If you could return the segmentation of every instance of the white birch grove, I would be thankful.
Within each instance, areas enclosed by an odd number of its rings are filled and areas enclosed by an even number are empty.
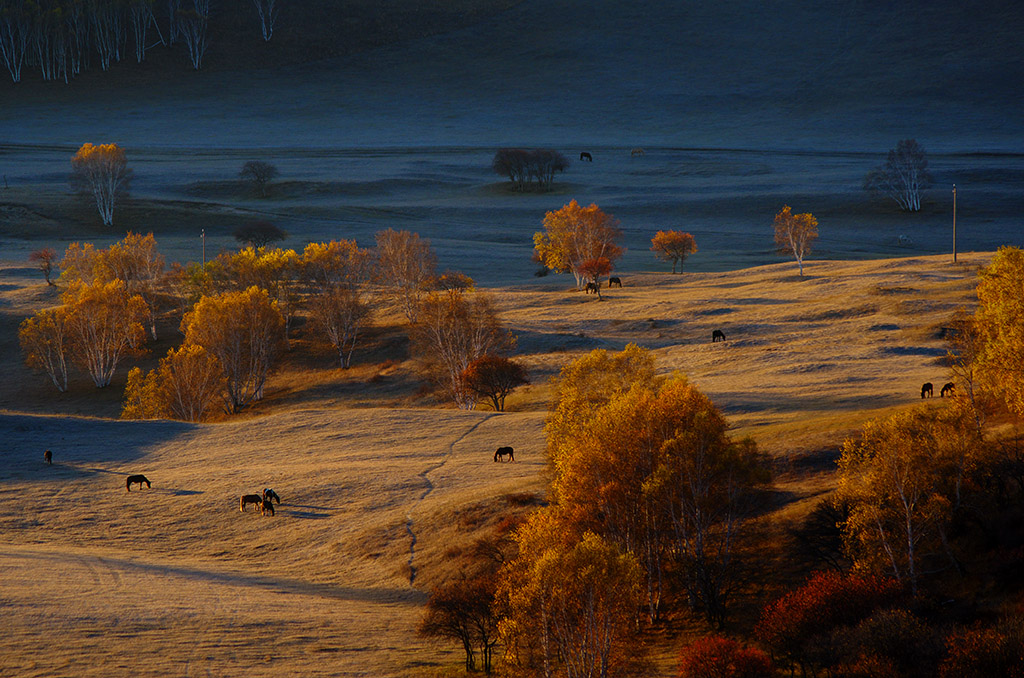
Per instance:
[[[105,71],[109,69],[111,63],[120,61],[125,47],[127,34],[125,13],[121,4],[107,0],[92,0],[89,8],[89,12],[93,30],[94,43],[100,58],[101,69]]]
[[[885,164],[869,172],[865,179],[864,188],[868,190],[886,195],[895,201],[903,211],[912,212],[921,211],[921,192],[931,184],[932,180],[927,168],[927,159],[924,149],[913,139],[906,139],[898,142],[896,148],[890,150]]]
[[[0,57],[15,83],[20,82],[22,70],[28,50],[31,27],[30,17],[20,0],[0,0]]]
[[[29,366],[44,371],[50,378],[55,387],[62,393],[68,390],[68,359],[70,348],[68,313],[62,308],[44,310],[22,322],[19,331],[19,339],[22,351]]]
[[[208,36],[209,0],[193,0],[193,8],[189,10],[181,10],[177,11],[178,25],[178,33],[185,43],[188,51],[191,64],[195,70],[200,70],[208,45]]]
[[[259,18],[262,35],[264,40],[269,42],[272,37],[279,10],[277,0],[252,0]]]
[[[135,351],[143,342],[145,332],[141,323],[146,314],[146,306],[141,297],[128,295],[123,281],[114,281],[109,283],[86,286],[78,282],[64,295],[69,317],[68,322],[74,360],[87,372],[98,389],[109,385],[118,364],[124,356]]]
[[[155,22],[153,11],[153,0],[132,0],[128,6],[128,18],[132,33],[134,52],[138,63],[142,63],[145,58],[145,54],[148,48],[147,41],[147,35],[150,24]]]

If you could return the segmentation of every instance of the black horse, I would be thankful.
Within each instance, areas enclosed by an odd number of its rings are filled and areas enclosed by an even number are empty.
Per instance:
[[[931,382],[927,382],[922,385],[921,390],[921,398],[923,399],[926,397],[933,397],[933,385]]]
[[[712,332],[712,342],[714,343],[718,341],[725,341],[726,337],[723,331],[717,329]]]
[[[151,483],[144,475],[138,474],[136,475],[129,475],[126,480],[126,488],[129,493],[132,484],[138,484],[140,491],[144,482],[148,488],[151,488]]]
[[[580,153],[580,160],[582,161],[586,160],[584,161],[592,162],[593,159],[591,153],[585,151]]]
[[[509,446],[498,447],[494,455],[494,462],[502,461],[503,457],[508,456],[510,462],[514,462],[514,451],[513,447]]]
[[[267,501],[273,500],[279,505],[281,501],[280,498],[274,490],[266,487],[263,491],[263,499]]]
[[[52,453],[50,450],[46,450],[45,452],[44,450],[44,462],[48,465],[52,465]]]
[[[591,282],[586,283],[585,292],[587,294],[593,293],[595,294],[599,294],[599,283]]]
[[[618,277],[610,277],[608,283],[609,289],[616,284],[620,289],[622,286],[622,280]]]
[[[951,396],[953,395],[955,389],[955,385],[953,382],[949,382],[942,386],[940,393],[940,397],[945,397],[947,394]]]
[[[261,509],[261,508],[265,501],[262,496],[253,494],[242,495],[240,499],[240,511],[244,512],[246,505],[250,504],[250,503],[255,505],[257,509]]]

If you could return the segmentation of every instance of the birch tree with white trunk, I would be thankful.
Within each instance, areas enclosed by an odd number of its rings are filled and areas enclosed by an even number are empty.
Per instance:
[[[112,225],[114,209],[117,198],[127,190],[132,171],[128,168],[125,152],[116,144],[104,144],[97,146],[86,142],[71,160],[75,180],[92,193],[104,225]]]
[[[31,19],[21,0],[0,0],[0,55],[14,82],[20,82],[22,69],[28,49],[31,30]]]
[[[196,70],[200,70],[208,45],[208,34],[209,0],[193,0],[193,8],[188,10],[181,10],[177,12],[179,34],[186,44],[192,66]]]
[[[269,41],[272,37],[279,9],[277,0],[252,0],[259,18],[262,35],[265,41]]]
[[[864,181],[864,189],[886,195],[895,201],[903,211],[916,212],[921,210],[921,192],[932,184],[932,178],[927,169],[927,159],[924,149],[913,139],[906,139],[898,142],[896,148],[890,150],[885,164],[869,172]]]

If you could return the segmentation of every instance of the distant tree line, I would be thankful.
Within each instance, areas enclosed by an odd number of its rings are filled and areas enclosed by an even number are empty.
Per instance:
[[[184,45],[193,69],[200,69],[209,43],[210,0],[0,0],[0,58],[14,82],[20,82],[25,68],[38,69],[44,81],[64,80],[65,84],[88,68],[98,66],[105,72],[115,63],[131,58],[142,64],[148,51],[157,46],[169,47],[179,43]],[[252,0],[263,40],[270,41],[279,10],[277,0]]]
[[[549,190],[553,182],[555,173],[564,171],[569,165],[569,161],[560,152],[550,149],[532,149],[502,148],[497,151],[492,162],[492,169],[498,174],[510,177],[514,191]]]

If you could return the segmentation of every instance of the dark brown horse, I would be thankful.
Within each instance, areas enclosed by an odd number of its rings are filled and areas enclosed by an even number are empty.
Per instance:
[[[270,499],[265,498],[261,500],[259,507],[261,514],[265,516],[268,512],[272,516],[276,515],[273,503]]]
[[[259,509],[264,502],[263,496],[252,494],[247,495],[242,495],[240,499],[240,511],[244,512],[247,504],[254,504]]]
[[[931,382],[927,382],[922,385],[921,390],[921,398],[923,399],[926,397],[933,397],[933,385]]]
[[[948,395],[952,396],[955,390],[955,385],[953,382],[949,382],[942,386],[940,393],[940,397],[945,397],[948,393]]]
[[[599,283],[591,282],[587,282],[585,288],[585,294],[591,294],[589,293],[599,294]]]
[[[506,456],[508,457],[510,462],[514,462],[514,451],[513,447],[509,446],[498,447],[494,455],[494,462],[499,462]]]
[[[129,475],[126,480],[126,488],[129,493],[132,484],[138,484],[140,491],[144,482],[148,488],[151,488],[151,483],[144,475],[138,474],[136,475]]]
[[[584,161],[592,162],[593,159],[591,153],[585,151],[580,153],[580,161]]]
[[[616,285],[620,288],[622,287],[622,280],[618,277],[610,277],[608,283],[609,288]]]
[[[717,329],[712,332],[712,342],[714,343],[718,341],[725,341],[726,337],[723,331]]]
[[[52,465],[52,453],[50,450],[46,450],[45,452],[44,450],[44,462],[48,465]]]
[[[262,497],[266,501],[274,500],[279,505],[281,501],[279,496],[272,488],[264,488]]]

